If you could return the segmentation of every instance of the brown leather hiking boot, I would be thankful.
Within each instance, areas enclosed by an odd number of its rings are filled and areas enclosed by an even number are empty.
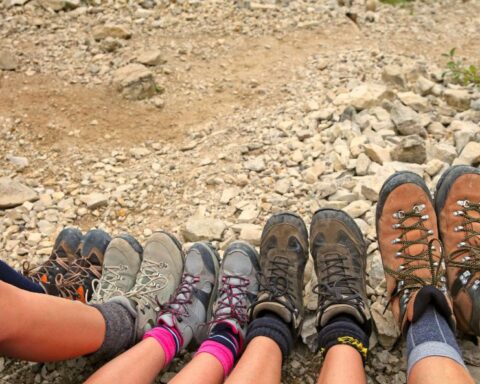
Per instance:
[[[471,334],[480,335],[480,170],[469,166],[456,166],[447,170],[440,180],[437,186],[435,204],[439,222],[439,230],[445,249],[446,258],[448,287],[453,299],[455,315],[460,329],[464,332]]]
[[[450,323],[453,328],[455,324],[452,308],[451,299],[446,290],[445,266],[441,244],[438,240],[437,220],[430,193],[422,178],[412,172],[399,172],[390,177],[385,183],[382,188],[377,206],[376,222],[378,241],[383,263],[392,312],[403,332],[409,324],[421,316],[429,303],[434,304]]]
[[[257,300],[251,308],[250,312],[252,320],[258,317],[265,311],[273,312],[290,325],[295,335],[297,336],[303,321],[304,312],[303,303],[303,279],[305,267],[308,257],[308,233],[304,222],[298,215],[288,212],[273,214],[267,222],[262,233],[260,249],[260,285]]]
[[[46,294],[58,296],[59,292],[56,285],[56,275],[65,275],[76,257],[75,253],[81,241],[82,237],[81,231],[75,228],[66,228],[61,231],[56,240],[51,254],[48,260],[43,264],[37,267],[32,268],[29,262],[23,263],[23,274],[32,281],[40,284]]]
[[[77,250],[77,257],[69,268],[68,272],[63,275],[57,275],[56,280],[56,285],[60,296],[73,300],[78,300],[85,303],[91,298],[93,291],[93,284],[101,278],[104,255],[107,247],[111,240],[110,235],[102,230],[96,229],[88,232],[82,240]]]
[[[319,209],[313,217],[310,229],[310,251],[313,258],[318,281],[318,285],[313,289],[318,295],[317,327],[322,328],[334,317],[340,315],[349,315],[355,318],[359,324],[364,326],[368,335],[371,330],[371,317],[368,307],[368,301],[366,293],[366,247],[362,233],[352,218],[344,212],[336,209]]]

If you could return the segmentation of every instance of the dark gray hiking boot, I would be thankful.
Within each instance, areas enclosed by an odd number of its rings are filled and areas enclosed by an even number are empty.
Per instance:
[[[248,321],[248,310],[256,298],[258,291],[258,284],[257,275],[259,271],[259,256],[254,247],[247,243],[242,241],[237,241],[229,245],[224,254],[219,279],[217,297],[213,309],[213,316],[210,329],[216,324],[221,323],[228,323],[237,333],[242,341],[244,340]]]
[[[290,325],[296,336],[301,328],[304,316],[303,299],[303,279],[305,267],[308,257],[308,233],[304,222],[298,215],[288,212],[274,214],[269,218],[263,230],[260,248],[260,285],[257,300],[251,310],[251,318],[254,319],[260,316],[265,312],[273,312]]]
[[[196,243],[188,250],[185,260],[185,265],[182,279],[171,300],[163,306],[158,318],[158,325],[165,324],[171,327],[175,326],[182,337],[183,341],[182,347],[186,348],[192,340],[198,345],[206,338],[208,329],[205,325],[206,321],[210,318],[218,281],[219,261],[219,255],[210,243]]]
[[[313,289],[318,295],[317,327],[322,328],[334,317],[340,315],[349,315],[356,319],[369,334],[371,327],[371,317],[368,307],[368,301],[366,293],[366,247],[362,233],[352,218],[344,212],[336,209],[319,209],[313,217],[310,229],[310,251],[313,258],[318,281],[318,285]]]
[[[31,280],[41,285],[46,294],[58,296],[61,296],[56,284],[56,279],[57,275],[65,275],[76,258],[78,254],[76,253],[83,236],[81,231],[76,228],[67,227],[61,231],[56,240],[51,254],[48,260],[43,264],[37,267],[31,267],[29,261],[23,262],[23,274]]]

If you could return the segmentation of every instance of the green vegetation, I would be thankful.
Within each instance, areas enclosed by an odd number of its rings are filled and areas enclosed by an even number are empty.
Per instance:
[[[446,65],[447,69],[443,74],[443,77],[449,79],[452,83],[460,84],[466,86],[472,84],[480,87],[480,70],[477,66],[473,65],[465,65],[463,60],[456,57],[456,48],[452,48],[449,52],[442,55],[448,59],[448,61]]]

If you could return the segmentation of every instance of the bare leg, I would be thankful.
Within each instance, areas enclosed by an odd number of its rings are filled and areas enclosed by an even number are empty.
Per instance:
[[[160,372],[163,367],[165,359],[165,355],[163,349],[157,341],[151,338],[144,340],[119,356],[102,367],[87,380],[87,383],[114,383],[118,384],[127,383],[151,383]]]
[[[462,366],[449,358],[436,356],[432,356],[423,359],[416,363],[411,370],[408,380],[408,384],[473,384],[474,382],[468,371]]]
[[[178,373],[170,383],[175,384],[193,384],[197,383],[202,384],[206,383],[211,384],[221,384],[224,379],[224,371],[222,366],[218,360],[213,356],[207,353],[202,353],[195,356],[189,364]]]
[[[98,310],[81,303],[60,298],[26,291],[0,281],[0,306],[1,310],[0,333],[0,355],[34,361],[52,361],[63,360],[95,352],[102,345],[105,335],[105,320]]]
[[[260,382],[263,384],[279,384],[281,380],[282,354],[280,349],[276,343],[271,339],[266,337],[256,337],[251,341],[237,365],[227,380],[225,384],[257,384]]]
[[[157,341],[152,338],[148,338],[116,358],[104,366],[100,369],[88,379],[87,383],[93,383],[98,384],[107,383],[126,384],[130,383],[147,384],[152,382],[161,371],[164,365],[165,359],[165,354],[163,349]],[[223,383],[223,368],[219,361],[211,355],[206,353],[202,353],[194,357],[192,361],[176,375],[170,383],[181,384],[179,383],[191,384],[196,383],[219,384]]]
[[[327,353],[321,369],[320,375],[318,380],[318,384],[325,384],[329,383],[342,384],[348,384],[352,383],[359,384],[366,383],[366,377],[362,359],[358,351],[347,345],[335,345],[329,349]]]

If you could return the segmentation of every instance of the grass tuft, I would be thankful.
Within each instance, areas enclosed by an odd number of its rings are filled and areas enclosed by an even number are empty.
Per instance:
[[[456,48],[452,48],[448,53],[444,53],[442,56],[448,58],[448,61],[446,65],[447,69],[443,74],[443,78],[453,83],[458,84],[465,86],[472,84],[480,88],[480,69],[476,66],[472,64],[470,65],[465,65],[463,60],[456,57]]]

